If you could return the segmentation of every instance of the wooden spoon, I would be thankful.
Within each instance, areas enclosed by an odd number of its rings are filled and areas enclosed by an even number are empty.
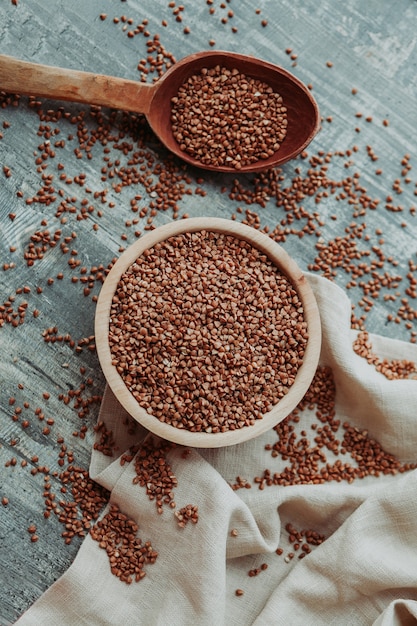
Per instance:
[[[287,135],[279,149],[273,156],[242,167],[238,172],[250,172],[259,171],[283,164],[301,153],[312,140],[319,128],[320,118],[317,104],[306,86],[298,79],[284,69],[257,58],[224,51],[207,51],[190,55],[177,62],[156,83],[148,84],[132,80],[80,71],[65,69],[19,60],[6,55],[0,55],[0,89],[7,92],[108,107],[143,114],[154,132],[160,140],[170,151],[192,165],[211,170],[236,173],[236,169],[228,166],[216,166],[205,165],[181,150],[173,135],[171,125],[171,101],[184,81],[204,68],[211,68],[217,65],[238,70],[246,75],[266,82],[281,95],[287,110],[288,126]]]

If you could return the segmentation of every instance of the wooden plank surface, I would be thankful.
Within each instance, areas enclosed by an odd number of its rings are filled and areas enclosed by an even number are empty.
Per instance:
[[[3,0],[0,6],[0,52],[28,60],[140,80],[139,61],[158,55],[146,44],[158,33],[164,51],[179,59],[192,52],[212,48],[252,54],[290,70],[312,88],[322,114],[322,129],[308,149],[308,158],[300,158],[265,176],[219,175],[184,168],[179,161],[171,162],[151,132],[144,133],[142,121],[119,114],[113,121],[107,110],[101,122],[88,106],[43,101],[33,107],[27,99],[0,98],[0,307],[0,500],[0,624],[10,624],[71,564],[82,540],[65,545],[62,526],[55,515],[45,518],[45,482],[59,501],[62,496],[60,453],[63,440],[78,466],[87,469],[104,381],[94,348],[94,303],[107,269],[124,248],[137,239],[137,232],[189,215],[235,218],[272,233],[303,269],[326,275],[332,260],[331,279],[350,292],[355,314],[369,331],[408,341],[415,341],[417,239],[415,151],[417,120],[417,3],[413,0],[349,0],[345,2],[302,0],[260,1],[257,5],[245,0],[184,3],[180,21],[168,1],[142,0],[117,1]],[[120,185],[133,157],[148,174],[133,185]],[[38,248],[44,243],[43,257],[28,264],[31,245]],[[90,158],[81,143],[85,137],[91,144]],[[32,541],[28,528],[34,523],[38,540]],[[248,205],[244,198],[251,194],[259,201]],[[168,167],[169,186],[161,185]],[[107,140],[99,128],[108,125]],[[356,258],[346,265],[349,250]],[[142,31],[129,36],[138,24]],[[322,247],[323,262],[316,259]],[[173,197],[177,208],[167,205]]]

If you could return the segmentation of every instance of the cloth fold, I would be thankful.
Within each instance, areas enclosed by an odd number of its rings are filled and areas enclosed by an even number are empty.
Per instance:
[[[275,625],[400,626],[417,623],[417,438],[417,346],[370,334],[372,349],[381,359],[414,361],[416,368],[407,378],[389,379],[352,347],[358,333],[350,329],[351,303],[344,292],[328,280],[307,274],[319,305],[323,331],[320,376],[313,381],[310,394],[287,420],[254,440],[222,449],[191,449],[162,442],[134,422],[106,387],[99,416],[98,444],[104,428],[111,441],[111,451],[104,454],[99,444],[92,451],[90,477],[110,491],[110,501],[100,518],[109,522],[120,514],[138,526],[137,535],[158,556],[143,565],[145,576],[126,585],[112,570],[108,553],[91,534],[86,537],[71,568],[17,621],[18,626],[40,625],[188,625],[215,626]]]

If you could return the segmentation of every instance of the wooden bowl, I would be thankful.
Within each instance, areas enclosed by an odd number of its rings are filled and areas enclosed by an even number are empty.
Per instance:
[[[109,273],[102,287],[97,303],[95,323],[95,334],[98,357],[107,382],[115,396],[128,413],[143,426],[156,435],[166,440],[187,446],[213,448],[232,445],[251,439],[270,429],[287,417],[302,399],[309,387],[317,368],[321,345],[321,324],[316,300],[309,284],[294,260],[287,254],[283,248],[266,235],[248,226],[230,220],[217,218],[190,218],[159,227],[144,236],[126,250],[116,262]],[[145,250],[170,237],[188,232],[196,232],[201,230],[218,232],[244,240],[265,254],[272,262],[290,281],[297,292],[302,303],[308,332],[308,338],[301,365],[297,371],[294,382],[288,391],[270,411],[266,413],[252,425],[220,433],[195,432],[164,423],[141,407],[138,402],[128,389],[113,363],[109,341],[110,310],[115,291],[122,275]]]

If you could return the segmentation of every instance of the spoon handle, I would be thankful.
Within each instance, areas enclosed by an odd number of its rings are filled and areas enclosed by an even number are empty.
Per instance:
[[[7,55],[0,55],[0,89],[6,92],[102,106],[146,114],[148,114],[153,93],[152,85],[126,79],[44,65],[20,60]]]

